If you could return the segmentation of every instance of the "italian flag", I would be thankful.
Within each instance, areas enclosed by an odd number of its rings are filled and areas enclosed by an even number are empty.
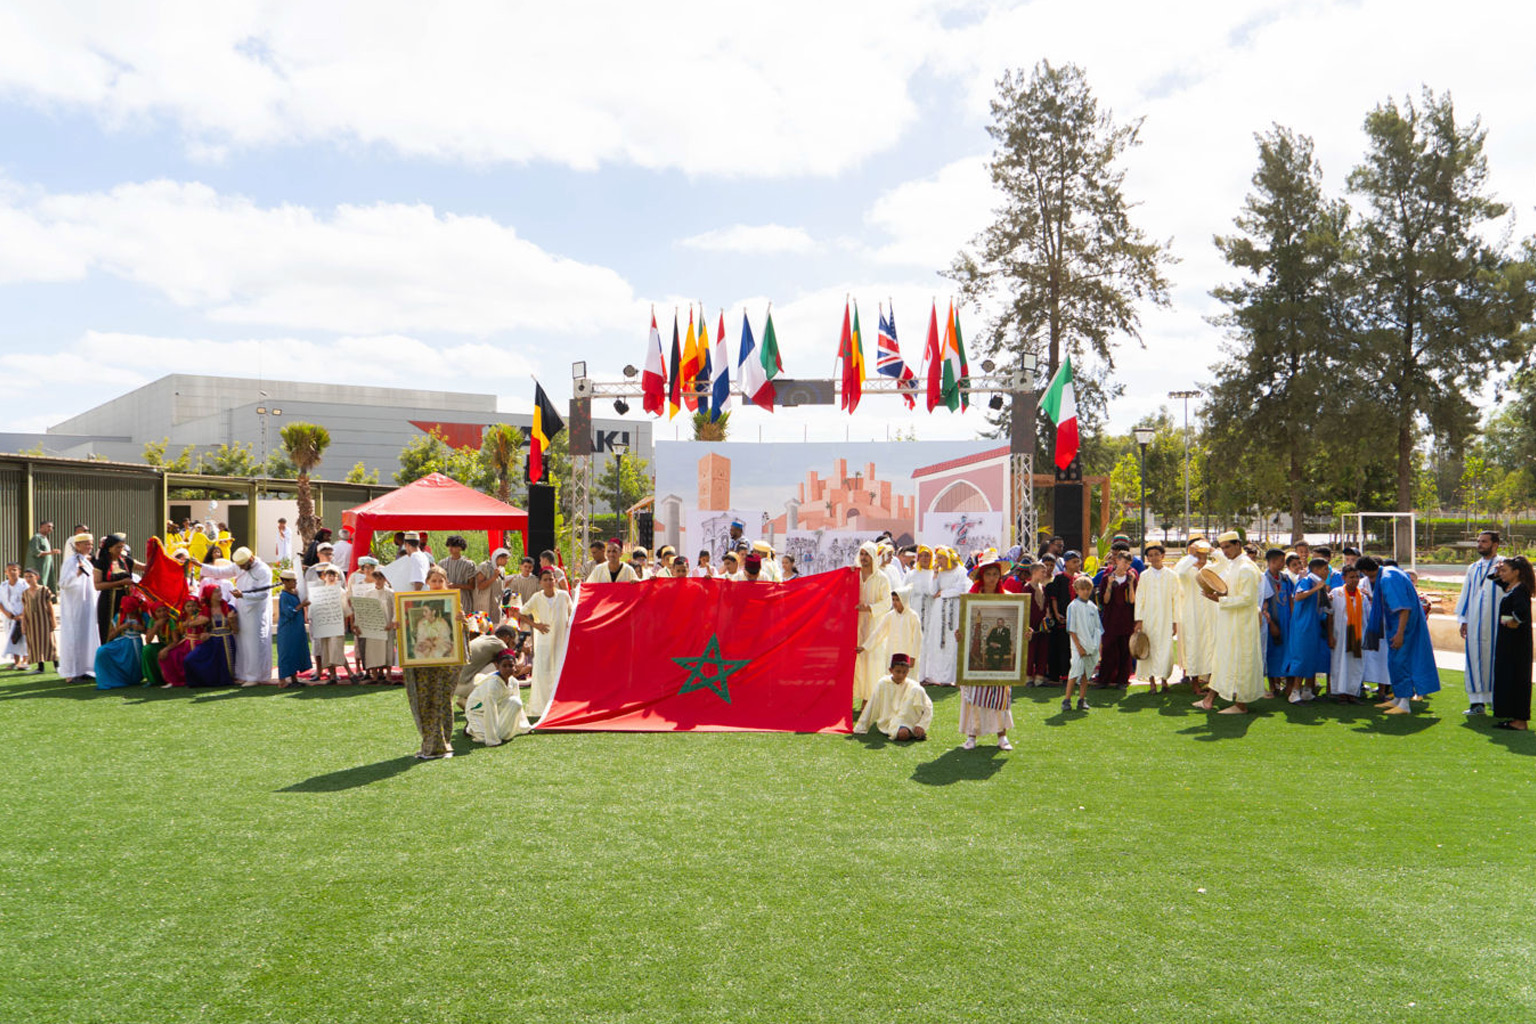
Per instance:
[[[1066,357],[1051,381],[1041,400],[1041,409],[1056,426],[1057,432],[1054,448],[1054,461],[1056,468],[1064,470],[1069,467],[1079,451],[1079,434],[1072,368],[1070,357]]]

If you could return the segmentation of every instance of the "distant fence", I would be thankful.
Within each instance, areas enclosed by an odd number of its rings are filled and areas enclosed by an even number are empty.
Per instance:
[[[136,551],[142,551],[145,538],[163,533],[173,501],[168,496],[178,490],[212,491],[242,497],[253,502],[259,497],[291,496],[296,488],[295,480],[235,478],[176,473],[145,465],[0,454],[0,562],[21,561],[28,541],[42,521],[55,523],[54,543],[62,547],[75,523],[86,523],[98,538],[106,533],[123,532]],[[317,513],[336,527],[342,511],[393,490],[394,486],[355,484],[312,480]],[[236,540],[262,551],[254,526],[241,526],[245,537],[237,533]]]

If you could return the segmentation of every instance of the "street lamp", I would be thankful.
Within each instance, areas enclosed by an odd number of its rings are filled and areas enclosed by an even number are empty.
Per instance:
[[[614,512],[616,519],[622,518],[623,511],[622,506],[624,498],[623,483],[623,460],[629,449],[629,445],[622,443],[613,443],[610,448],[616,460],[616,477],[614,497]]]
[[[254,411],[261,419],[262,459],[260,475],[264,476],[268,475],[267,467],[269,456],[268,431],[268,422],[270,417],[279,417],[283,414],[281,408],[269,408],[264,405],[258,405]]]
[[[1145,456],[1147,447],[1155,437],[1155,429],[1148,427],[1138,427],[1133,430],[1134,438],[1140,449],[1140,497],[1141,509],[1139,543],[1144,553],[1146,533]]]
[[[1189,399],[1202,397],[1203,393],[1199,390],[1177,390],[1168,392],[1168,396],[1173,399],[1182,399],[1184,403],[1184,480],[1185,502],[1183,529],[1183,538],[1187,546],[1189,538],[1190,501],[1189,436]]]

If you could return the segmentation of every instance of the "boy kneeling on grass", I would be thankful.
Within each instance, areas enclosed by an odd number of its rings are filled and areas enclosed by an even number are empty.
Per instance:
[[[913,660],[906,654],[898,652],[891,656],[888,674],[878,681],[853,730],[857,734],[867,733],[871,724],[891,739],[902,741],[912,740],[923,741],[931,724],[933,705],[926,692],[917,682],[908,678]]]
[[[1078,693],[1077,710],[1087,711],[1086,689],[1097,665],[1103,629],[1098,609],[1092,601],[1094,587],[1092,581],[1085,575],[1076,578],[1073,583],[1075,598],[1067,609],[1067,628],[1073,649],[1065,695],[1061,703],[1061,711],[1072,711],[1071,699],[1075,685]]]

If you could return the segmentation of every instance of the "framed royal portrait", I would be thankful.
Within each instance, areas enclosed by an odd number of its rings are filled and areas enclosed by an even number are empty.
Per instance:
[[[407,591],[395,593],[398,655],[401,668],[414,668],[463,664],[466,660],[464,630],[460,607],[460,593],[456,590]]]
[[[1023,680],[1030,634],[1028,623],[1029,602],[1026,595],[1010,594],[967,594],[960,597],[961,637],[957,670],[957,684],[972,686],[1001,686],[1017,684]]]

